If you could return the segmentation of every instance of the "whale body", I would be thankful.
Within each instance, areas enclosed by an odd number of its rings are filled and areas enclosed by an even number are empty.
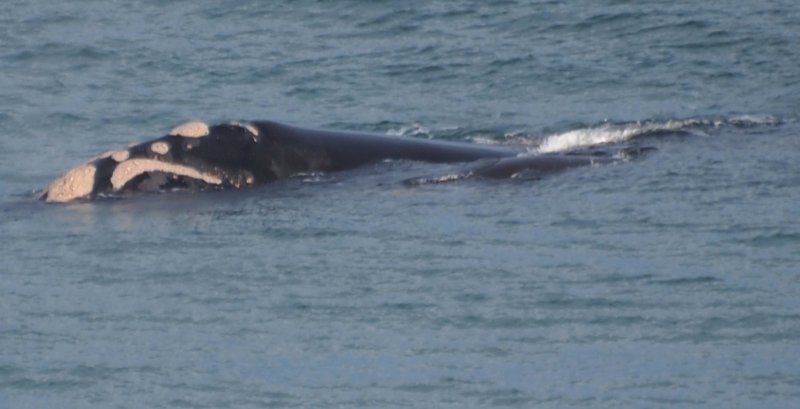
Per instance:
[[[589,155],[533,154],[512,147],[381,135],[358,132],[301,128],[272,121],[254,121],[243,123],[229,123],[212,125],[202,122],[188,122],[176,127],[165,136],[99,155],[72,169],[52,182],[37,195],[46,202],[62,202],[176,189],[242,189],[313,172],[333,172],[347,170],[384,160],[404,160],[440,163],[468,163],[462,175],[489,178],[509,178],[524,172],[548,173],[574,167],[616,162],[622,160],[618,157]]]

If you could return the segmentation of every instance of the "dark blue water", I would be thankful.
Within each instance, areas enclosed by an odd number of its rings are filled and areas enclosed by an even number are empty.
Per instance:
[[[791,408],[800,400],[800,7],[794,1],[636,2],[607,0],[564,2],[318,2],[77,2],[9,1],[0,10],[0,408],[175,407],[631,407]],[[533,153],[609,147],[653,147],[657,150],[634,162],[572,170],[540,179],[406,186],[402,180],[449,171],[439,165],[393,162],[345,173],[299,178],[244,192],[180,193],[67,205],[48,205],[31,200],[34,192],[70,167],[104,151],[159,136],[186,120],[272,119],[305,126],[355,129],[404,136],[527,145]]]

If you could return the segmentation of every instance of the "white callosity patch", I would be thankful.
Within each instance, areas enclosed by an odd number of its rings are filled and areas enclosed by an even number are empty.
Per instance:
[[[74,168],[70,170],[63,176],[55,180],[46,188],[44,192],[47,196],[46,200],[49,202],[66,202],[86,197],[93,192],[96,168],[93,164],[87,163]]]
[[[242,128],[246,130],[255,137],[259,136],[259,132],[257,128],[253,125],[249,123],[247,123],[243,124],[239,122],[231,122],[230,125],[236,126]]]
[[[243,126],[254,135],[257,136],[259,135],[259,132],[257,128],[253,125],[248,123]]]
[[[111,176],[111,182],[115,190],[120,190],[127,183],[135,177],[147,172],[165,172],[188,177],[200,180],[210,184],[221,184],[222,180],[217,176],[210,174],[200,172],[193,168],[185,166],[172,164],[152,159],[131,159],[118,165]]]
[[[121,162],[127,160],[130,156],[129,151],[125,150],[110,150],[112,151],[107,151],[90,159],[89,161],[90,163],[96,160],[101,159],[111,158],[117,162]]]
[[[155,153],[160,155],[164,155],[168,153],[170,148],[168,144],[164,142],[161,141],[153,143],[150,147],[151,151]]]
[[[170,131],[169,135],[174,136],[180,136],[190,138],[198,138],[206,136],[210,133],[209,125],[203,122],[197,121],[192,122],[188,122],[180,125],[176,127]]]
[[[130,155],[129,151],[127,150],[120,150],[112,152],[111,157],[114,161],[118,162],[122,162],[129,159]]]

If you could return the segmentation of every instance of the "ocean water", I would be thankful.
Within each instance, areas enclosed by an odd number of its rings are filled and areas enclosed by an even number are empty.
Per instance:
[[[795,1],[527,1],[336,2],[92,1],[11,1],[0,8],[0,408],[497,407],[614,407],[793,408],[800,402],[800,7]],[[67,169],[100,152],[160,136],[190,118],[211,121],[270,119],[302,126],[360,130],[409,137],[525,145],[532,153],[657,148],[644,157],[620,164],[577,169],[533,180],[480,181],[410,186],[401,182],[411,177],[446,174],[448,166],[407,162],[380,163],[350,172],[304,177],[241,192],[179,193],[53,206],[33,200],[33,194]]]

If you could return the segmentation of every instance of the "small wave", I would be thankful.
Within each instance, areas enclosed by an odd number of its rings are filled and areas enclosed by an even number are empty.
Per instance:
[[[643,135],[659,133],[685,133],[692,128],[700,126],[719,126],[711,121],[697,120],[672,120],[663,122],[639,122],[623,124],[605,124],[595,127],[574,130],[545,137],[541,144],[536,148],[536,152],[543,153],[557,152],[613,143],[622,143]]]
[[[663,285],[675,286],[686,285],[702,285],[711,283],[715,283],[721,280],[711,276],[700,276],[696,277],[679,277],[666,279],[656,280],[652,283]]]
[[[403,136],[424,137],[429,139],[432,138],[432,134],[429,129],[415,122],[414,124],[406,126],[402,126],[399,128],[393,128],[386,131],[386,134],[392,136]]]
[[[778,126],[781,122],[778,118],[766,115],[741,115],[739,116],[731,117],[727,122],[729,125],[740,128],[746,128],[768,126]]]
[[[495,136],[484,134],[477,135],[469,137],[468,139],[475,143],[487,145],[506,145],[508,144],[523,145],[539,144],[539,139],[534,139],[527,133],[519,131],[510,131],[505,133],[501,136]]]
[[[468,130],[457,128],[430,129],[418,123],[408,124],[392,124],[384,133],[391,136],[408,137],[419,137],[429,139],[468,140],[474,143],[486,145],[508,145],[527,146],[528,153],[536,154],[565,152],[605,145],[624,143],[640,137],[668,135],[706,135],[707,131],[726,127],[737,128],[747,128],[770,127],[780,125],[783,121],[771,115],[739,115],[726,118],[698,118],[659,120],[647,120],[621,123],[607,122],[592,126],[541,136],[518,130],[503,131],[489,130]]]
[[[472,172],[461,173],[449,174],[441,176],[429,177],[417,177],[405,180],[403,183],[407,186],[419,186],[436,184],[440,184],[459,181],[468,178],[472,176]]]
[[[547,153],[560,152],[600,145],[626,142],[638,137],[665,134],[688,134],[699,133],[702,129],[717,128],[728,126],[743,128],[766,126],[775,126],[781,122],[773,116],[743,115],[724,119],[689,119],[658,121],[641,121],[620,124],[606,123],[598,126],[573,130],[562,133],[546,136],[539,145],[532,151],[538,153]]]

